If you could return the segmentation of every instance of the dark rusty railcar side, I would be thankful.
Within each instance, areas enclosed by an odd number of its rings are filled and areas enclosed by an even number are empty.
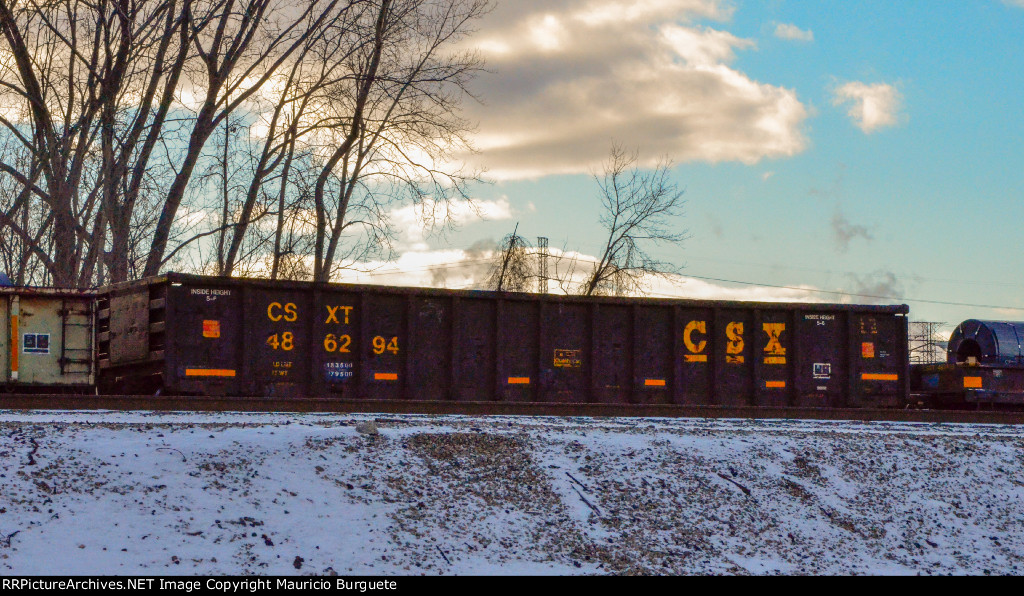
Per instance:
[[[915,365],[911,368],[911,392],[913,401],[935,406],[972,408],[989,407],[1018,407],[1024,404],[1024,321],[989,321],[970,319],[959,324],[951,334],[947,347],[947,363]]]
[[[104,387],[160,382],[166,392],[218,395],[311,396],[359,399],[780,406],[899,406],[907,397],[907,307],[579,297],[218,278],[170,274],[106,289],[101,294],[101,368]]]

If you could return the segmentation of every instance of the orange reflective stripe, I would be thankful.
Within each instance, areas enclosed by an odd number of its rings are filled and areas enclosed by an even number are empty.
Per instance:
[[[19,369],[19,355],[21,348],[19,340],[19,316],[14,314],[11,318],[11,336],[10,340],[11,364],[11,372],[14,373],[14,378],[15,380]]]
[[[398,377],[397,373],[374,373],[374,379],[377,380],[398,381]]]
[[[898,374],[866,373],[861,374],[862,380],[885,381],[898,381]]]
[[[185,369],[185,377],[234,377],[234,371],[227,369]]]
[[[530,377],[508,377],[508,384],[530,384]]]

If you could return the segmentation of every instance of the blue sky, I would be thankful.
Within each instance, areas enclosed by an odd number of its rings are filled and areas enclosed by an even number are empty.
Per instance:
[[[525,237],[547,236],[553,248],[594,255],[604,239],[597,223],[599,205],[591,172],[598,171],[613,141],[638,149],[646,165],[665,155],[677,162],[672,178],[686,190],[687,210],[675,225],[691,234],[684,246],[655,251],[662,258],[685,266],[677,285],[654,284],[651,294],[722,298],[909,303],[913,319],[956,323],[967,318],[1024,319],[1024,253],[1019,246],[1024,211],[1024,0],[925,1],[775,1],[662,0],[639,3],[616,0],[501,1],[466,44],[479,49],[491,70],[474,82],[482,103],[467,105],[466,115],[479,124],[475,140],[480,153],[465,158],[472,165],[486,168],[493,182],[473,189],[481,211],[459,210],[457,230],[438,238],[410,231],[399,244],[398,275],[375,275],[373,281],[470,287],[479,280],[487,248],[516,225]]]

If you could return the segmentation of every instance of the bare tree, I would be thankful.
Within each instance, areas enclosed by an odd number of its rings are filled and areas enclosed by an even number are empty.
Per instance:
[[[518,223],[513,233],[505,236],[499,244],[485,286],[488,289],[499,291],[524,292],[529,291],[532,282],[537,277],[536,256],[527,240],[518,234]]]
[[[0,171],[46,207],[48,215],[43,225],[51,228],[52,245],[46,248],[52,259],[42,259],[50,281],[59,285],[88,285],[106,260],[115,281],[126,279],[136,204],[148,189],[161,187],[153,181],[165,168],[150,167],[154,149],[167,137],[164,125],[175,99],[179,80],[191,52],[192,38],[202,28],[191,21],[195,0],[151,0],[143,2],[116,0],[45,2],[12,2],[0,1],[0,28],[8,58],[0,62],[0,89],[2,141],[12,155],[22,154],[27,158],[0,161]],[[24,239],[32,234],[9,220],[0,223]],[[105,250],[109,234],[110,250]]]
[[[647,251],[650,244],[667,244],[681,245],[688,235],[674,227],[674,218],[681,214],[685,202],[682,197],[684,193],[670,178],[671,163],[666,160],[659,161],[653,170],[642,170],[637,167],[638,151],[628,152],[621,146],[616,144],[612,148],[602,175],[593,175],[599,188],[602,210],[599,221],[608,234],[605,244],[586,279],[578,288],[578,294],[589,295],[610,293],[629,294],[644,291],[644,277],[652,275],[661,276],[678,271],[678,266],[653,258]]]
[[[191,81],[202,99],[188,137],[188,147],[170,187],[155,229],[145,271],[146,275],[156,275],[165,261],[165,255],[177,212],[207,141],[219,124],[233,112],[243,107],[313,35],[317,35],[324,23],[335,17],[334,9],[341,0],[309,0],[301,10],[294,10],[281,0],[238,0],[224,0],[224,6],[189,21],[201,25],[193,41],[201,66]]]
[[[268,89],[254,97],[250,111],[260,114],[255,123],[260,129],[261,142],[243,143],[249,163],[248,183],[244,195],[237,205],[237,219],[230,228],[231,241],[222,257],[221,275],[231,275],[243,254],[243,244],[248,240],[247,257],[259,260],[269,250],[276,256],[269,261],[272,278],[276,273],[275,264],[280,264],[282,234],[290,222],[286,222],[289,193],[295,185],[292,176],[302,174],[300,169],[313,163],[308,149],[312,138],[323,125],[320,107],[324,100],[325,88],[336,84],[350,75],[347,69],[350,56],[368,42],[355,25],[363,14],[372,9],[368,2],[359,8],[347,7],[334,18],[324,23],[318,34],[309,37],[296,53],[291,65],[276,76]],[[262,217],[276,217],[276,229],[269,235],[258,229],[255,234],[249,234],[251,224],[258,223]],[[287,249],[289,255],[295,255],[293,246]]]
[[[9,176],[0,176],[0,229],[8,229],[11,233],[0,234],[0,272],[6,272],[15,285],[45,285],[47,278],[47,267],[52,265],[49,249],[52,243],[45,205],[24,186]],[[6,155],[0,159],[14,163],[21,159],[32,159],[22,152],[20,157],[10,158]],[[34,180],[38,174],[38,167],[28,166],[26,170],[30,171]]]
[[[453,52],[453,45],[469,33],[469,26],[489,9],[489,0],[376,0],[373,11],[360,23],[372,39],[351,56],[349,76],[330,87],[320,111],[327,115],[320,138],[327,147],[314,188],[315,229],[314,280],[327,282],[336,268],[339,248],[345,234],[357,230],[370,235],[371,241],[386,244],[392,235],[386,211],[389,201],[408,201],[435,206],[421,212],[435,214],[454,197],[469,200],[464,186],[478,176],[447,165],[456,151],[472,149],[468,141],[469,123],[458,116],[458,103],[468,94],[467,81],[482,67],[475,52]]]
[[[439,202],[465,195],[464,184],[476,178],[446,165],[454,153],[467,147],[468,124],[456,115],[468,80],[480,66],[476,56],[451,50],[487,7],[487,0],[311,0],[299,4],[285,0],[0,0],[0,259],[15,275],[57,285],[80,286],[156,274],[168,264],[226,275],[241,272],[329,279],[339,264],[387,244],[393,233],[387,217],[390,201]]]

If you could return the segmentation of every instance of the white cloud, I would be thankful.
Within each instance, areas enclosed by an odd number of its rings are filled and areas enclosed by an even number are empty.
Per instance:
[[[883,83],[869,84],[854,81],[846,83],[838,87],[834,92],[833,104],[837,106],[844,105],[850,105],[847,114],[864,133],[869,134],[883,128],[896,125],[903,100],[902,96],[893,85]]]
[[[551,14],[547,14],[530,25],[530,41],[543,51],[555,52],[563,49],[563,44],[567,36],[567,32],[565,27],[558,17]]]
[[[805,31],[792,24],[780,24],[775,27],[774,35],[778,38],[787,40],[809,42],[814,40],[813,32],[809,30]]]
[[[371,284],[416,287],[439,287],[453,289],[473,289],[485,279],[494,255],[494,245],[490,243],[480,243],[466,249],[420,250],[411,250],[404,253],[396,260],[355,263],[350,268],[340,271],[332,281],[343,283]]]
[[[790,156],[803,150],[807,143],[801,127],[809,114],[793,90],[758,82],[730,66],[738,51],[753,51],[755,42],[737,37],[726,30],[694,22],[711,19],[720,22],[732,16],[731,4],[717,0],[662,0],[640,3],[624,0],[525,0],[501,4],[481,25],[480,32],[467,42],[482,53],[491,72],[475,81],[484,105],[471,106],[469,115],[480,123],[475,142],[482,154],[466,157],[472,164],[487,166],[489,175],[498,179],[537,177],[550,174],[589,172],[604,160],[613,140],[640,148],[652,160],[666,154],[678,161],[738,161],[750,164],[765,158]]]
[[[754,286],[728,287],[708,281],[683,275],[673,280],[652,280],[652,295],[693,299],[750,301],[761,302],[827,302],[828,298],[817,292],[813,286],[805,286],[790,288],[778,288]]]
[[[388,219],[399,233],[398,246],[399,250],[427,251],[426,238],[430,231],[437,225],[450,224],[457,226],[484,220],[493,221],[510,219],[512,215],[511,207],[506,196],[493,201],[473,200],[475,201],[455,200],[446,203],[429,200],[416,204],[409,204],[392,209],[388,214]]]
[[[669,47],[690,66],[697,67],[712,68],[719,64],[731,62],[735,59],[734,48],[744,49],[754,47],[754,41],[740,39],[729,33],[709,28],[682,27],[673,25],[666,25],[661,29],[661,34]]]
[[[642,2],[624,2],[620,0],[594,0],[577,3],[580,7],[573,7],[573,18],[591,26],[627,23],[646,22],[657,20],[678,18],[689,21],[695,17],[722,20],[730,18],[734,9],[730,6],[717,1],[697,0],[646,0]]]
[[[393,261],[377,261],[353,264],[352,268],[343,270],[335,277],[334,282],[419,287],[435,287],[453,289],[482,289],[495,258],[496,244],[492,241],[480,241],[466,249],[410,250]],[[789,288],[777,288],[752,285],[733,287],[684,275],[674,275],[667,278],[652,275],[641,282],[650,298],[669,298],[766,302],[850,302],[850,299],[822,292],[817,288],[807,285]],[[561,285],[553,280],[549,282],[549,294],[564,294],[566,289],[582,282],[588,272],[587,266],[595,260],[593,256],[570,251],[563,254],[557,247],[551,247],[549,266],[552,272],[566,278],[570,267],[575,264],[574,274]]]
[[[863,276],[850,275],[843,287],[836,289],[825,289],[808,284],[800,284],[788,287],[775,287],[750,284],[727,285],[710,280],[688,276],[684,274],[667,278],[653,278],[649,281],[650,297],[673,297],[694,299],[748,301],[759,302],[777,302],[863,304],[892,304],[898,302],[904,294],[904,285],[893,273],[886,271],[877,271]]]
[[[396,260],[353,263],[350,268],[340,271],[332,281],[344,283],[374,284],[396,286],[460,289],[482,289],[496,257],[497,245],[491,238],[475,242],[465,249],[412,249],[403,253]],[[892,303],[887,299],[870,299],[864,296],[849,295],[850,292],[882,296],[902,296],[902,285],[889,272],[876,272],[863,277],[851,276],[851,287],[841,291],[828,291],[806,284],[789,287],[726,284],[687,275],[648,276],[641,283],[649,298],[668,298],[762,302],[835,303]],[[561,284],[553,279],[549,282],[549,294],[561,294],[583,281],[596,256],[549,247],[549,270],[553,276],[565,280]]]

